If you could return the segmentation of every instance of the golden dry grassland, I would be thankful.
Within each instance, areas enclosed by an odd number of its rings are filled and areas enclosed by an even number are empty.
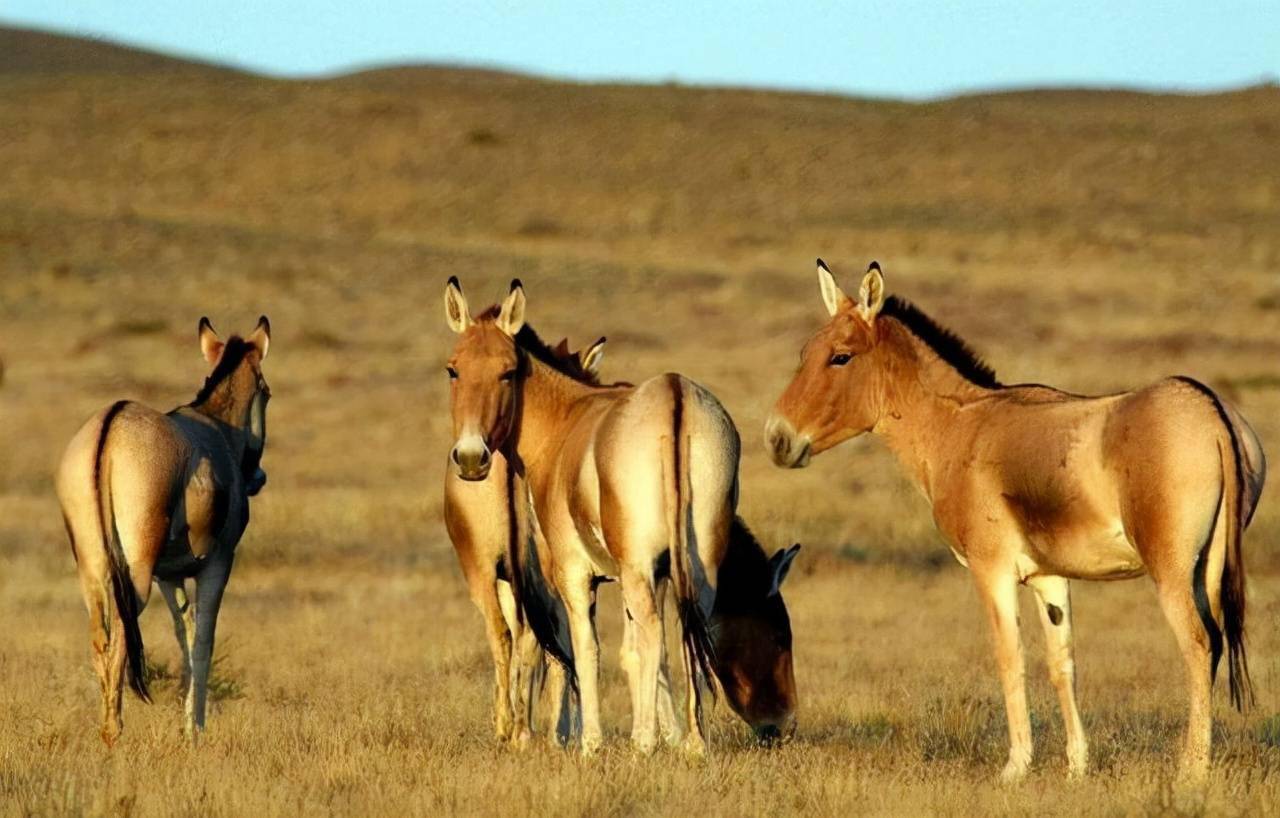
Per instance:
[[[1185,707],[1181,662],[1147,580],[1075,587],[1079,691],[1094,758],[1086,781],[1066,783],[1063,738],[1031,608],[1023,610],[1037,760],[1025,785],[994,786],[1005,752],[1003,707],[974,590],[933,530],[925,507],[877,441],[855,440],[797,473],[771,467],[759,442],[763,420],[822,315],[811,259],[822,254],[847,281],[876,257],[890,285],[969,339],[1008,381],[1038,380],[1081,392],[1115,391],[1179,372],[1207,381],[1243,409],[1274,456],[1280,445],[1280,91],[1271,86],[1205,97],[1062,91],[977,96],[924,104],[678,87],[581,86],[449,69],[400,69],[306,83],[269,80],[0,31],[0,591],[0,815],[545,814],[550,815],[1161,814],[1183,808],[1172,776]],[[696,764],[671,751],[639,759],[627,747],[628,704],[616,657],[621,611],[616,589],[603,590],[607,750],[591,762],[542,745],[517,753],[490,740],[488,653],[439,516],[448,433],[444,360],[452,342],[440,308],[444,280],[454,273],[475,303],[500,295],[514,274],[525,279],[531,320],[548,339],[609,337],[605,375],[633,380],[676,369],[711,387],[735,416],[745,439],[741,511],[770,547],[806,544],[785,590],[795,626],[801,726],[794,743],[762,752],[721,706],[709,761]],[[183,742],[174,685],[162,680],[156,705],[127,701],[125,735],[113,752],[101,746],[85,616],[50,481],[61,448],[90,412],[122,396],[166,408],[192,398],[204,374],[194,330],[205,313],[221,331],[248,330],[261,311],[273,319],[268,487],[257,500],[222,612],[215,709],[198,748]],[[1274,811],[1280,788],[1280,481],[1271,480],[1248,538],[1250,648],[1259,705],[1244,717],[1230,711],[1220,684],[1213,779],[1199,811],[1236,816]],[[142,627],[157,672],[175,671],[179,657],[165,608],[154,595]]]

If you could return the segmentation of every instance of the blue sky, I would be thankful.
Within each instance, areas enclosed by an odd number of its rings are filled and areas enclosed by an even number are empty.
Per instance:
[[[524,3],[496,1],[353,0],[3,0],[0,21],[116,40],[287,76],[313,75],[394,62],[444,62],[501,66],[564,78],[739,85],[830,91],[860,95],[923,98],[970,90],[1051,85],[1121,86],[1177,90],[1216,90],[1280,77],[1280,2],[1273,0],[1210,2],[1162,2],[1081,0],[837,2],[652,3],[555,0]]]

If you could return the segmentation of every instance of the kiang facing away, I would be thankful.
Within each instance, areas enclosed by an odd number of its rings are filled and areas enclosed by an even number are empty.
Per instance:
[[[904,300],[885,296],[881,270],[874,262],[864,277],[857,301],[844,294],[825,265],[818,261],[820,290],[831,319],[804,347],[800,367],[766,425],[766,441],[778,465],[794,467],[849,438],[871,430],[883,437],[909,476],[931,502],[935,522],[960,562],[970,568],[992,627],[1009,726],[1010,755],[1001,777],[1013,781],[1025,774],[1032,756],[1032,738],[1026,703],[1016,595],[1017,584],[1029,585],[1038,597],[1050,678],[1057,691],[1066,730],[1069,772],[1076,776],[1087,769],[1087,745],[1075,700],[1068,579],[1118,580],[1149,573],[1156,584],[1159,602],[1184,657],[1190,693],[1190,712],[1181,763],[1192,780],[1203,780],[1210,760],[1212,686],[1221,655],[1226,652],[1231,698],[1238,708],[1253,698],[1245,651],[1245,580],[1241,539],[1262,490],[1266,465],[1258,439],[1239,413],[1204,385],[1185,377],[1167,379],[1133,392],[1088,398],[1040,385],[1003,386],[961,341]]]
[[[120,735],[123,679],[143,701],[150,701],[139,618],[155,579],[171,611],[184,662],[186,731],[192,736],[204,726],[207,688],[217,615],[238,542],[249,521],[249,501],[267,482],[261,463],[266,440],[266,407],[270,393],[260,367],[269,347],[270,325],[264,316],[248,338],[233,336],[223,343],[205,318],[199,324],[200,347],[211,372],[193,402],[164,414],[134,402],[120,401],[94,415],[72,438],[56,474],[56,487],[88,612],[94,664],[102,689],[101,736],[110,746]],[[195,600],[188,597],[185,580],[194,578]]]
[[[537,534],[512,549],[516,596],[545,649],[572,668],[581,703],[583,753],[591,754],[601,746],[594,605],[597,583],[616,577],[621,583],[627,617],[622,660],[632,693],[633,743],[643,752],[656,746],[659,726],[670,742],[679,738],[665,667],[662,596],[668,580],[674,588],[681,621],[688,725],[685,747],[696,754],[704,751],[700,682],[721,679],[730,702],[764,740],[789,735],[794,729],[795,694],[789,621],[778,589],[797,551],[781,551],[769,559],[735,518],[739,440],[728,414],[707,390],[676,374],[663,375],[638,385],[599,386],[574,376],[524,327],[525,295],[517,281],[503,304],[473,319],[455,278],[446,287],[446,320],[459,337],[448,365],[455,444],[450,458],[463,480],[489,480],[495,451],[507,458],[512,497],[532,498],[512,508],[533,510],[528,525]]]
[[[452,451],[445,475],[444,519],[473,602],[481,614],[494,663],[494,726],[497,739],[526,745],[533,734],[534,708],[545,671],[549,713],[547,735],[561,741],[571,732],[571,710],[564,666],[558,661],[547,664],[543,650],[517,608],[508,553],[512,536],[531,538],[532,533],[522,529],[529,516],[517,513],[512,503],[526,499],[510,497],[506,457],[497,451],[491,453],[490,478],[482,481],[466,480],[458,475]],[[569,352],[567,340],[550,351],[558,367],[583,382],[597,384],[604,337],[579,354]],[[527,325],[518,335],[530,343],[537,337]],[[557,605],[554,600],[549,603],[553,612]]]

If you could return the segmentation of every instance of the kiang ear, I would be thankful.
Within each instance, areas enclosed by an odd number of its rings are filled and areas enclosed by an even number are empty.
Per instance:
[[[246,340],[252,345],[257,348],[261,359],[265,359],[267,355],[270,342],[270,323],[266,315],[262,315],[259,319],[258,323],[255,329]]]
[[[218,361],[224,346],[207,317],[201,317],[198,327],[198,336],[202,354],[208,364],[213,365]]]
[[[499,315],[495,322],[498,328],[511,337],[515,337],[524,325],[524,320],[526,300],[521,281],[517,279],[512,280],[510,293],[501,306]]]
[[[835,316],[846,302],[851,299],[842,291],[830,270],[820,257],[816,263],[822,297],[830,316]]]
[[[800,544],[795,544],[787,550],[780,549],[769,561],[772,572],[772,581],[769,596],[779,595],[781,586],[786,577],[795,558],[801,548]]]
[[[599,375],[599,369],[603,360],[604,348],[607,338],[601,337],[586,350],[580,354],[582,368],[587,372],[594,377]]]
[[[449,327],[456,333],[460,334],[466,331],[472,322],[469,310],[458,280],[456,276],[451,276],[448,281],[445,295],[446,319]]]
[[[885,303],[885,286],[880,264],[872,260],[864,277],[860,288],[858,310],[866,322],[873,322]]]

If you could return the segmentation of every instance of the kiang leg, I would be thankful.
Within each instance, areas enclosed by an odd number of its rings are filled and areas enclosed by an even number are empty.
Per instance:
[[[481,577],[474,580],[468,576],[473,603],[481,614],[494,667],[493,688],[493,708],[494,730],[497,739],[502,742],[511,738],[514,719],[512,709],[511,686],[511,665],[513,644],[497,589],[497,581],[492,577]]]
[[[161,593],[172,616],[175,635],[182,653],[181,681],[179,686],[180,696],[183,702],[185,718],[185,731],[190,736],[194,730],[194,698],[192,666],[192,659],[196,632],[194,607],[186,592],[184,583],[157,580]]]
[[[569,622],[580,701],[582,724],[581,753],[589,757],[599,750],[603,742],[599,705],[598,684],[599,648],[595,630],[594,615],[595,592],[591,585],[590,577],[584,575],[561,584]]]
[[[88,612],[94,669],[98,677],[101,689],[100,732],[101,738],[108,747],[113,746],[122,731],[122,697],[126,652],[123,623],[113,608],[109,579],[86,576],[82,562],[81,571],[81,586]]]
[[[669,659],[666,642],[665,611],[665,596],[670,581],[664,580],[657,585],[655,592],[655,603],[659,618],[660,644],[660,655],[658,671],[657,718],[660,734],[670,746],[677,746],[684,737],[676,716],[672,692],[672,685],[669,670]]]
[[[1037,608],[1045,636],[1046,660],[1050,680],[1057,693],[1066,736],[1066,749],[1069,776],[1077,778],[1087,771],[1088,745],[1077,706],[1072,636],[1072,614],[1068,580],[1061,577],[1037,576],[1028,580],[1027,584],[1034,590],[1039,602]]]
[[[1207,775],[1210,761],[1212,718],[1212,647],[1209,635],[1196,604],[1190,572],[1186,576],[1176,577],[1171,573],[1155,576],[1160,605],[1176,639],[1185,664],[1190,701],[1187,727],[1180,766],[1184,779],[1191,783],[1201,783]]]
[[[557,660],[544,653],[546,681],[543,696],[545,704],[547,738],[553,745],[566,746],[575,734],[573,704],[570,690],[567,681],[567,673],[563,665]]]
[[[994,652],[1004,696],[1010,745],[1009,758],[999,777],[1002,782],[1013,783],[1024,777],[1030,765],[1033,749],[1025,686],[1025,666],[1019,631],[1018,602],[1017,596],[1018,580],[1015,572],[1002,566],[981,566],[970,561],[980,597],[990,622]]]
[[[631,632],[635,655],[634,680],[632,684],[633,716],[632,742],[637,749],[644,753],[651,752],[656,744],[658,680],[662,649],[662,624],[656,605],[652,574],[625,567],[621,573],[622,590],[629,620],[628,627]]]
[[[208,683],[214,649],[215,635],[218,613],[234,559],[233,553],[227,553],[204,567],[196,579],[195,637],[192,649],[193,702],[192,709],[192,718],[196,731],[204,730],[208,690]]]
[[[517,745],[526,746],[532,737],[531,723],[532,689],[535,668],[533,663],[540,660],[540,650],[531,629],[520,622],[513,591],[509,583],[500,580],[496,585],[497,596],[509,638],[508,693],[513,720],[510,736]]]

